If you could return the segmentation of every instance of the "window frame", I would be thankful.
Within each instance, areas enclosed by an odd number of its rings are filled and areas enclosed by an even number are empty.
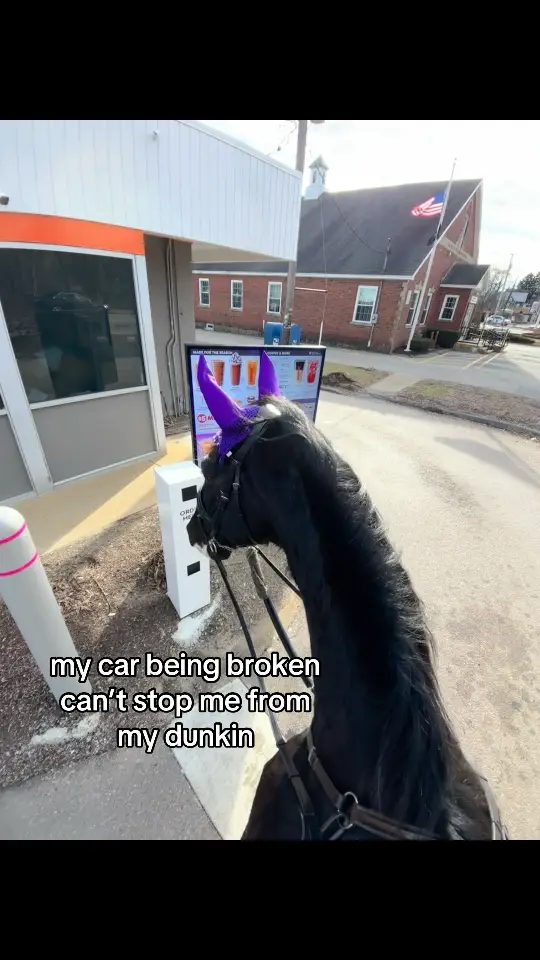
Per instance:
[[[210,278],[198,278],[199,300],[199,306],[205,309],[209,309],[211,304]],[[204,283],[208,284],[208,303],[202,303],[202,284]]]
[[[268,281],[267,298],[267,314],[273,316],[282,316],[283,298],[283,281]],[[278,296],[271,296],[270,291],[272,286],[280,288],[279,299],[279,311],[270,310],[270,300],[277,300]]]
[[[83,395],[75,397],[30,403],[24,388],[0,301],[0,326],[5,334],[5,351],[1,351],[0,367],[5,366],[5,380],[7,395],[2,396],[5,405],[1,412],[6,414],[9,419],[29,475],[34,492],[31,496],[51,492],[55,487],[72,482],[74,478],[56,483],[52,481],[31,411],[84,401],[88,402],[121,394],[148,391],[157,452],[165,452],[166,440],[149,290],[146,255],[59,244],[0,240],[0,249],[27,250],[36,250],[90,255],[131,261],[144,374],[146,382],[143,386]]]
[[[460,297],[459,295],[451,294],[447,294],[442,305],[439,316],[439,322],[446,322],[451,323],[454,321],[458,303],[459,303]],[[443,317],[444,310],[450,309],[447,305],[449,299],[456,300],[452,310],[452,316],[449,318]]]
[[[352,324],[366,326],[372,326],[374,322],[375,311],[377,303],[380,286],[372,284],[362,284],[358,286],[353,313]],[[369,320],[360,320],[356,319],[359,306],[360,306],[360,301],[361,291],[366,289],[375,290],[375,297],[372,304],[371,316]]]
[[[232,311],[239,312],[243,311],[244,296],[243,291],[243,279],[231,279],[230,296],[230,306]],[[240,287],[240,295],[239,293],[241,304],[239,307],[234,305],[234,299],[235,295],[234,290],[234,285],[239,283]]]
[[[408,311],[405,323],[405,327],[409,329],[411,328],[418,305],[419,300],[421,291],[420,289],[416,289],[411,291],[411,295],[408,306]],[[411,318],[409,323],[409,317]]]
[[[433,297],[433,290],[429,290],[427,294],[425,304],[422,308],[422,313],[418,325],[419,327],[426,325],[427,320]]]

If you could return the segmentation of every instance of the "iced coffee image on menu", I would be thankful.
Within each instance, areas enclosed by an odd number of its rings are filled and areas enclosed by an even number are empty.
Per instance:
[[[316,380],[319,367],[319,360],[310,360],[308,364],[308,369],[307,382],[310,384],[314,384]]]
[[[233,353],[230,366],[230,383],[231,387],[239,387],[241,383],[242,369],[242,359],[237,353]]]
[[[297,383],[301,383],[303,379],[306,362],[305,360],[295,360],[295,379]]]
[[[223,386],[224,379],[225,361],[223,360],[212,360],[212,370],[214,378],[219,386]]]
[[[258,364],[258,360],[251,358],[246,361],[246,382],[248,387],[255,387],[257,380]]]

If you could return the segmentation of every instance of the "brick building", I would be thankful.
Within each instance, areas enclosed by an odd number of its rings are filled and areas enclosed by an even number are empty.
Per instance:
[[[293,321],[301,325],[303,340],[317,341],[324,321],[323,342],[391,352],[406,345],[425,276],[439,218],[412,215],[413,209],[446,190],[447,183],[422,183],[336,193],[325,191],[326,166],[320,159],[312,165],[312,181],[303,198]],[[476,302],[474,295],[487,279],[489,266],[477,264],[482,210],[482,180],[454,180],[417,332],[435,328],[458,330],[467,324]],[[196,325],[212,324],[219,329],[262,334],[266,321],[284,319],[288,263],[280,261],[197,263],[193,278]]]

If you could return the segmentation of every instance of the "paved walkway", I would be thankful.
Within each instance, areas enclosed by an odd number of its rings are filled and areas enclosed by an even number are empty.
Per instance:
[[[367,392],[376,396],[392,396],[409,387],[418,382],[422,378],[413,374],[405,374],[399,373],[390,375],[384,379],[366,388]]]
[[[501,432],[364,397],[345,397],[323,392],[317,422],[358,473],[374,501],[426,607],[428,620],[437,642],[439,676],[444,699],[467,754],[488,776],[514,839],[540,839],[540,650],[538,640],[538,601],[540,597],[540,531],[531,520],[540,510],[540,445]],[[198,750],[187,759],[160,746],[150,758],[136,750],[118,751],[74,765],[0,793],[0,839],[207,839],[237,835],[247,814],[261,763],[271,745],[263,729],[257,757],[237,758],[228,767],[214,751]],[[290,633],[301,657],[308,651],[304,620],[294,613]],[[280,723],[287,737],[306,724],[306,715],[280,716]],[[206,644],[205,655],[215,655],[219,650],[219,632]],[[263,637],[257,649],[267,649]]]
[[[117,520],[155,505],[154,467],[192,459],[191,435],[168,439],[166,455],[155,460],[148,458],[114,469],[110,471],[59,487],[51,493],[31,499],[26,499],[9,504],[22,513],[31,531],[39,553],[43,556],[78,540],[92,536]]]

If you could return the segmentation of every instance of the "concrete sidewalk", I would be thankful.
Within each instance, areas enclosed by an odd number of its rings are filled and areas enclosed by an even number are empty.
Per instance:
[[[221,840],[171,752],[160,742],[151,756],[138,749],[117,750],[60,769],[48,775],[36,777],[20,785],[0,792],[0,840]]]
[[[224,730],[234,721],[241,729],[253,730],[256,746],[231,749],[205,747],[169,749],[160,736],[154,752],[148,756],[144,749],[130,748],[117,749],[60,768],[0,792],[0,840],[240,840],[249,817],[255,793],[264,765],[277,752],[269,720],[265,713],[249,714],[245,697],[248,690],[240,679],[222,686],[222,694],[236,693],[245,698],[242,709],[234,715],[216,710],[211,719],[197,708],[182,718],[182,726],[192,730],[210,728],[219,722]]]
[[[365,388],[365,392],[371,395],[385,397],[397,395],[402,390],[410,387],[421,380],[422,378],[417,375],[400,374],[391,375],[380,381],[370,386]]]
[[[154,460],[150,457],[109,471],[61,486],[51,493],[32,499],[26,499],[10,504],[24,516],[40,554],[44,556],[60,548],[98,533],[115,521],[155,505],[154,476],[154,467],[188,460],[192,457],[191,434],[167,439],[167,454]]]

